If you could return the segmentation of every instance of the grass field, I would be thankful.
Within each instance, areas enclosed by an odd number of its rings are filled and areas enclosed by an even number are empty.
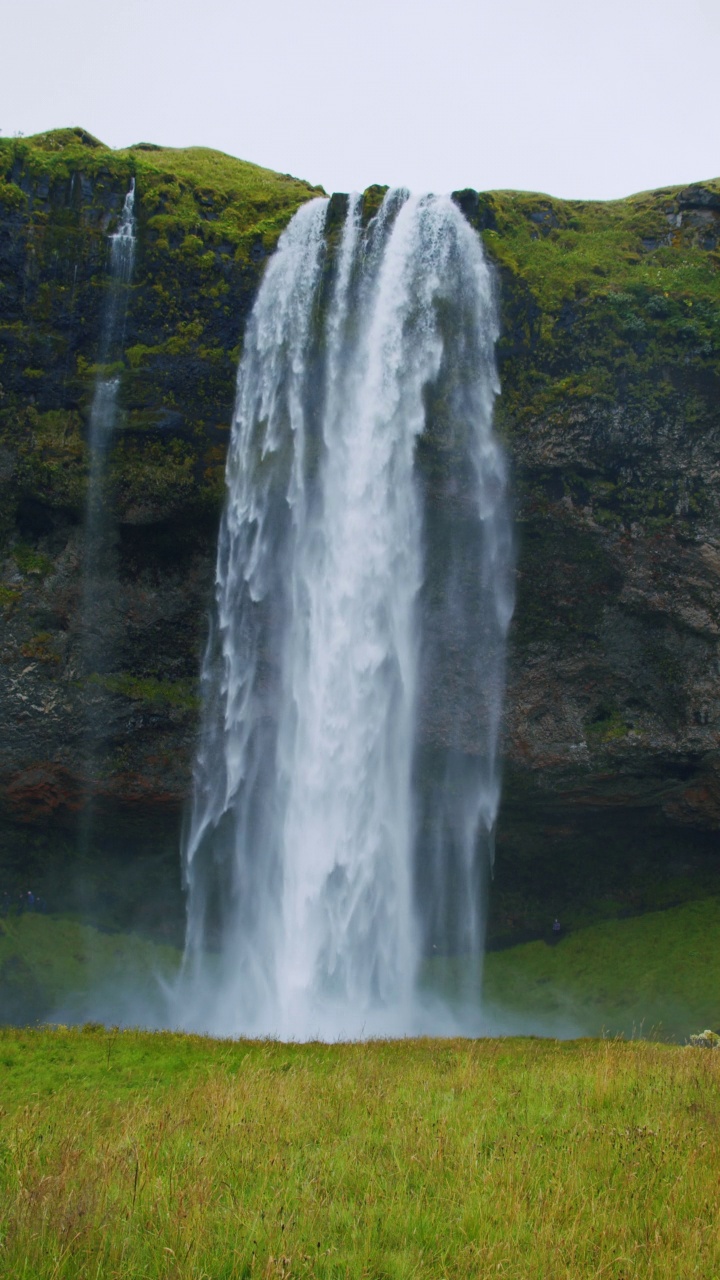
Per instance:
[[[638,1039],[536,1039],[426,1040],[337,1045],[230,1042],[164,1033],[109,1030],[96,1023],[82,1028],[0,1029],[0,1275],[33,1278],[137,1277],[198,1280],[311,1277],[362,1280],[501,1276],[532,1280],[568,1277],[654,1278],[715,1277],[720,1274],[720,1053]],[[609,1030],[678,1037],[720,1022],[720,960],[716,954],[720,901],[710,900],[577,931],[552,948],[539,941],[486,956],[484,991],[489,1023],[511,1031],[523,1026],[566,1035]],[[80,1019],[112,1000],[121,1021],[125,995],[151,1008],[158,981],[172,978],[180,953],[131,934],[105,933],[68,918],[28,915],[4,919],[0,936],[0,993],[21,1021],[33,1002]],[[451,991],[457,974],[450,960],[433,963],[430,984]]]
[[[720,1053],[644,1042],[516,1040],[374,1042],[346,1045],[227,1042],[105,1029],[0,1031],[0,1272],[11,1277],[171,1277],[216,1280],[234,1277],[420,1278],[500,1276],[541,1280],[581,1277],[674,1279],[720,1275],[719,1129],[720,1125]]]

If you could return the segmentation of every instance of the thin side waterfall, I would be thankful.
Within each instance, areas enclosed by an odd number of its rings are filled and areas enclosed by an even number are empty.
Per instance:
[[[360,196],[349,197],[342,226],[336,226],[337,201],[315,200],[297,212],[268,267],[246,333],[227,470],[227,499],[219,536],[215,606],[202,675],[203,719],[184,863],[188,900],[187,945],[175,1016],[185,1026],[216,1033],[335,1038],[450,1029],[451,1021],[442,1004],[423,993],[423,974],[439,942],[476,961],[482,949],[482,877],[477,867],[488,855],[500,794],[497,747],[503,676],[503,643],[511,611],[511,545],[504,456],[492,432],[497,324],[491,276],[479,240],[451,199],[392,191],[366,226]],[[426,786],[423,681],[450,687],[444,644],[452,631],[451,643],[469,643],[467,690],[477,695],[471,752],[461,732],[444,743]],[[460,540],[446,512],[446,546],[434,551],[438,491],[455,503]],[[452,887],[443,884],[443,855]]]
[[[110,235],[109,286],[105,305],[98,362],[101,371],[96,382],[91,408],[88,440],[90,449],[90,490],[93,490],[93,477],[97,482],[114,428],[119,380],[116,375],[107,376],[107,365],[117,358],[122,348],[128,302],[128,290],[132,277],[136,245],[135,226],[135,182],[134,177],[125,198],[117,229]]]
[[[116,599],[110,585],[114,578],[116,553],[113,521],[110,517],[107,484],[107,459],[117,422],[117,405],[120,377],[113,369],[121,357],[135,254],[135,182],[132,178],[116,230],[110,236],[110,257],[108,287],[103,314],[97,376],[90,411],[88,436],[89,468],[84,530],[83,597],[81,655],[82,669],[86,680],[110,669],[112,628],[110,615],[116,606]],[[101,692],[97,689],[87,702],[86,729],[86,772],[88,776],[88,790],[91,795],[97,749],[104,732],[104,719]]]

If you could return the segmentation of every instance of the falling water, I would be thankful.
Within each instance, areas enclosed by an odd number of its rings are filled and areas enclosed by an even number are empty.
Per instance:
[[[97,374],[90,411],[88,438],[89,468],[86,502],[84,537],[81,661],[84,675],[88,677],[108,669],[111,661],[111,615],[116,605],[116,594],[112,589],[116,554],[113,522],[109,517],[107,462],[108,452],[116,427],[119,375],[111,370],[121,357],[135,252],[135,182],[132,178],[116,230],[110,236],[110,259],[108,284],[103,315]],[[104,730],[104,711],[99,691],[95,688],[93,698],[86,705],[86,772],[90,781],[95,769],[97,749]],[[89,817],[81,834],[83,843],[87,843]]]
[[[297,212],[268,267],[246,333],[227,471],[227,499],[219,537],[215,607],[202,675],[204,715],[196,766],[192,817],[184,853],[189,902],[185,966],[177,1019],[200,1030],[306,1038],[409,1033],[438,1027],[419,994],[420,968],[442,926],[444,945],[453,929],[466,956],[481,948],[480,882],[476,865],[491,837],[499,800],[498,739],[504,634],[511,614],[504,458],[490,426],[496,385],[493,355],[497,327],[491,278],[478,239],[451,200],[393,191],[366,226],[360,197],[351,197],[338,226],[338,199],[313,201]],[[453,635],[480,649],[465,660],[481,674],[473,762],[463,756],[461,739],[446,742],[429,816],[418,747],[419,681],[443,680],[444,610],[455,619]],[[426,590],[427,569],[433,557],[432,471],[442,464],[444,449],[471,567],[453,544],[439,556],[447,582]],[[453,894],[443,896],[443,848],[452,872]]]
[[[89,525],[92,518],[96,517],[103,501],[103,480],[107,450],[115,428],[119,379],[116,375],[107,376],[107,366],[118,354],[121,349],[127,312],[128,290],[132,276],[136,243],[134,211],[135,195],[135,182],[132,178],[130,187],[126,195],[118,227],[110,237],[110,266],[108,291],[103,318],[99,359],[100,371],[96,380],[90,414],[88,441],[90,466],[87,502],[88,528],[88,550],[92,549]]]

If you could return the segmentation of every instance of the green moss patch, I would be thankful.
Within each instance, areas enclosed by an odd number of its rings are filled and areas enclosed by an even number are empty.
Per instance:
[[[23,575],[28,576],[44,577],[53,571],[54,563],[48,556],[29,545],[20,542],[13,550],[13,557],[18,568]]]
[[[30,498],[50,508],[67,510],[79,514],[83,509],[87,472],[87,455],[81,415],[75,410],[51,409],[41,412],[32,404],[0,412],[0,442],[14,459],[10,491],[15,500]]]
[[[110,692],[153,707],[175,708],[186,711],[198,712],[199,700],[196,681],[187,679],[166,680],[148,677],[136,677],[126,673],[105,675],[93,674],[88,682]]]

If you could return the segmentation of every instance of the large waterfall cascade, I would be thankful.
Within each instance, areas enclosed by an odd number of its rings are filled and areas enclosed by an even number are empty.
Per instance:
[[[359,196],[311,201],[295,215],[268,266],[246,331],[227,468],[227,493],[218,546],[215,606],[202,674],[203,718],[184,862],[188,899],[187,945],[176,1016],[184,1025],[221,1034],[266,1034],[294,1038],[406,1034],[440,1029],[443,1012],[421,995],[420,970],[432,951],[458,950],[476,960],[482,949],[482,873],[490,851],[500,792],[497,746],[503,679],[504,638],[512,609],[505,459],[492,429],[497,321],[492,280],[479,240],[450,197],[416,196],[395,189],[368,222]],[[424,757],[419,744],[428,688],[435,683],[474,701],[471,748],[465,711]],[[450,503],[455,522],[436,514]]]
[[[114,524],[109,508],[107,464],[108,452],[116,430],[120,377],[113,369],[121,358],[136,246],[135,223],[135,182],[133,178],[125,197],[117,227],[109,237],[109,269],[98,356],[98,370],[89,414],[88,447],[89,459],[83,547],[83,629],[80,648],[83,673],[87,677],[110,668],[113,651],[107,639],[112,630],[107,613],[116,607],[115,595],[110,588],[114,573],[115,549]],[[86,771],[91,778],[94,771],[96,750],[103,733],[103,708],[89,703],[86,716]]]

